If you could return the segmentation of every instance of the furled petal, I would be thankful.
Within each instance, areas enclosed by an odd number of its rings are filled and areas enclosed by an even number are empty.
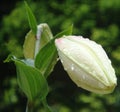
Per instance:
[[[86,39],[81,36],[65,36],[61,38],[55,40],[56,48],[57,46],[59,56],[64,67],[64,68],[68,73],[70,77],[78,86],[90,91],[97,93],[106,94],[112,92],[116,85],[117,81],[115,74],[115,72],[107,55],[101,46],[93,41]]]

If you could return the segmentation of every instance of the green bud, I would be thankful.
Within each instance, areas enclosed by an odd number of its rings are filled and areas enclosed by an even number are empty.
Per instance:
[[[27,33],[29,34],[26,35],[23,47],[23,50],[25,58],[28,59],[29,58],[30,59],[34,59],[37,54],[41,48],[49,42],[53,37],[53,36],[49,27],[46,23],[43,23],[37,26],[37,34],[36,35],[31,31]]]

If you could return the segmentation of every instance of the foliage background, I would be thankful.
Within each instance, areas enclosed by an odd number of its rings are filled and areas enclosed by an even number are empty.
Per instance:
[[[112,65],[114,66],[118,80],[118,84],[114,92],[110,94],[106,95],[100,95],[92,93],[77,87],[70,79],[67,74],[64,70],[60,62],[57,63],[54,70],[48,79],[51,91],[48,96],[48,102],[53,109],[59,112],[119,112],[120,108],[120,65],[120,36],[119,38],[120,32],[120,0],[66,0],[62,1],[58,0],[26,0],[32,9],[37,19],[38,24],[44,22],[48,23],[51,28],[54,35],[59,32],[63,30],[72,24],[74,24],[74,29],[73,34],[77,35],[81,35],[96,41],[96,42],[101,44],[104,48],[112,61]],[[29,31],[29,27],[24,5],[23,1],[19,0],[14,1],[15,0],[5,0],[0,2],[0,72],[1,70],[0,77],[0,112],[24,112],[26,104],[26,98],[19,88],[17,84],[15,67],[13,63],[3,63],[3,61],[7,56],[7,55],[11,53],[15,55],[20,58],[24,58],[23,57],[22,47],[26,33]]]

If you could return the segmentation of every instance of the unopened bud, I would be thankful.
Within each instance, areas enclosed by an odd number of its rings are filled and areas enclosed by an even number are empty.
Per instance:
[[[76,83],[78,87],[81,87],[89,91],[101,94],[104,94],[111,93],[114,89],[117,83],[117,79],[115,75],[115,72],[111,64],[111,62],[106,53],[102,47],[102,46],[88,39],[86,39],[81,36],[65,36],[63,37],[55,40],[55,43],[58,50],[59,57],[64,67],[64,68],[67,72],[72,80]]]
[[[49,27],[46,23],[41,23],[41,24],[37,26],[37,34],[35,35],[32,31],[32,30],[27,33],[29,34],[27,34],[24,42],[23,49],[24,55],[26,59],[34,59],[41,48],[49,42],[53,37],[52,33]]]

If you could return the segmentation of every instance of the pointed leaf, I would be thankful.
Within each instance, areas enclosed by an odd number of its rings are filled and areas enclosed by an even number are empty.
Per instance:
[[[55,39],[60,37],[64,35],[71,35],[72,33],[72,26],[73,28],[72,24],[69,28],[58,34],[48,43],[40,50],[36,57],[35,61],[35,65],[45,77],[48,77],[49,75],[52,71],[54,67],[57,62],[57,58],[58,56],[56,48],[54,44],[54,41]]]
[[[71,35],[73,30],[73,25],[72,25],[66,29],[65,30],[61,32],[56,35],[55,34],[55,38],[59,38],[63,36],[64,35]]]
[[[48,92],[48,86],[47,82],[45,78],[40,72],[39,70],[31,66],[27,66],[30,64],[28,63],[26,64],[22,61],[15,58],[14,56],[10,55],[9,55],[7,59],[6,58],[5,62],[14,61],[16,66],[17,76],[18,83],[20,87],[30,101],[32,101],[36,98],[40,98],[40,100],[44,99],[47,96]]]
[[[29,23],[30,27],[35,35],[36,35],[37,31],[37,24],[36,19],[32,11],[28,5],[26,1],[25,2],[24,1],[27,13]]]
[[[45,77],[46,77],[52,72],[53,68],[57,61],[57,51],[54,44],[54,39],[51,41],[46,45],[42,48],[36,57],[35,61],[35,65]]]

